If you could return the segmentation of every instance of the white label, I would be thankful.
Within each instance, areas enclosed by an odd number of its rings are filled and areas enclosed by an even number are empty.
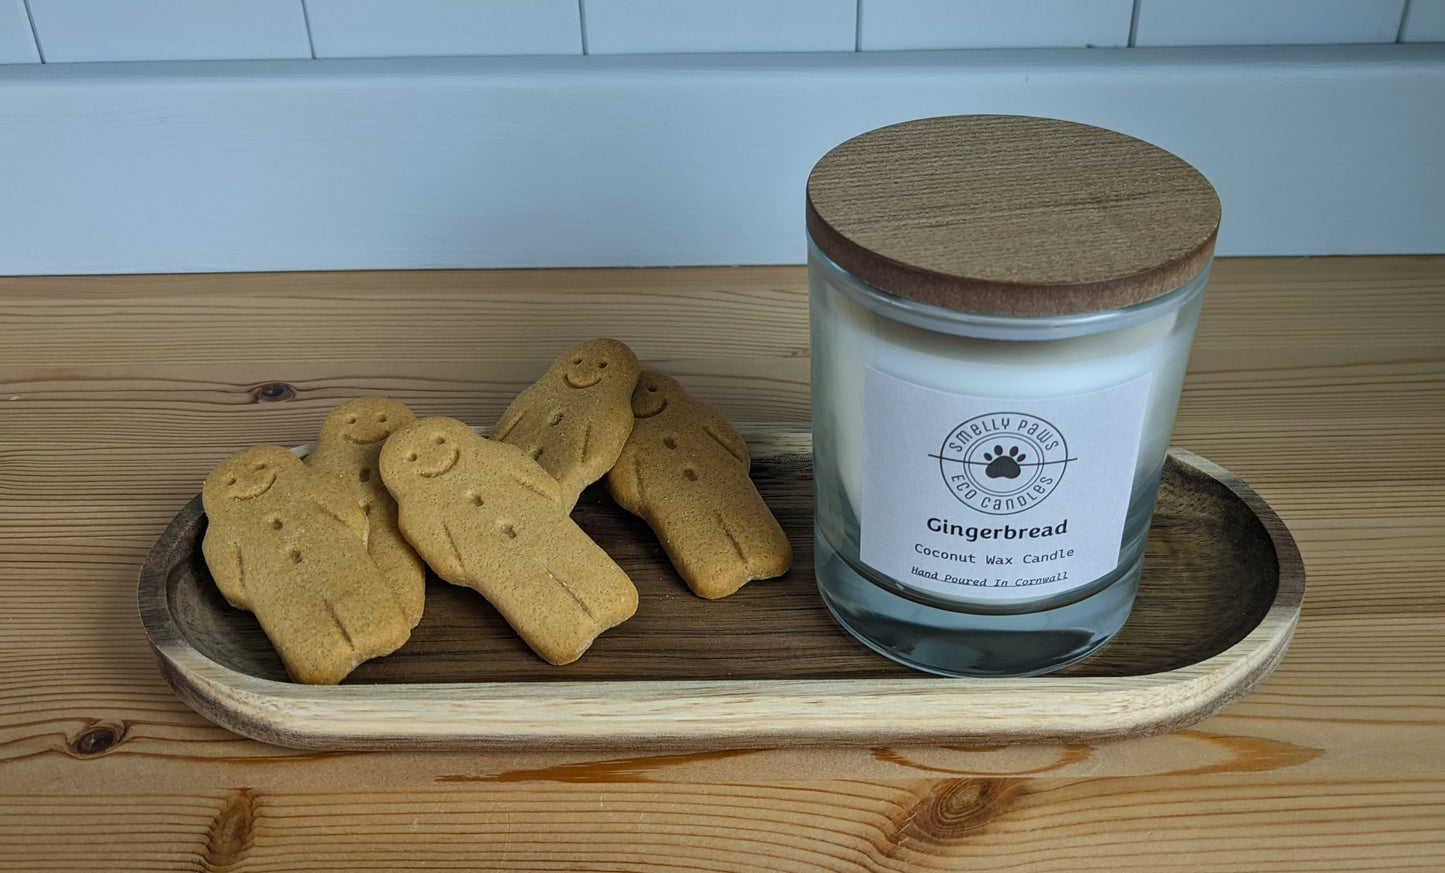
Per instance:
[[[1091,582],[1116,568],[1134,475],[1151,378],[1147,374],[1124,384],[1081,395],[1030,400],[972,396],[939,392],[869,368],[865,374],[863,468],[860,521],[860,557],[865,564],[914,589],[965,601],[1005,603],[1052,597]]]

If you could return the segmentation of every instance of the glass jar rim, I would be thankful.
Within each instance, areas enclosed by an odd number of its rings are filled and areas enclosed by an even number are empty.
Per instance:
[[[809,234],[808,247],[811,260],[827,271],[835,286],[851,301],[880,316],[926,330],[979,339],[1016,340],[1049,340],[1091,335],[1129,328],[1169,314],[1183,307],[1204,289],[1209,271],[1209,263],[1180,287],[1152,299],[1120,308],[1062,315],[1024,316],[969,312],[916,301],[895,295],[864,282],[841,267],[819,248]]]

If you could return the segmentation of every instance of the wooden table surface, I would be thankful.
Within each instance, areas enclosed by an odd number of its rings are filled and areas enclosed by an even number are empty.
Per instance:
[[[296,752],[233,736],[185,708],[164,684],[137,617],[136,577],[149,547],[222,456],[253,443],[305,444],[332,405],[361,393],[389,393],[417,410],[488,426],[559,350],[578,338],[615,335],[737,421],[806,421],[809,415],[806,280],[802,268],[292,274],[0,279],[0,870],[668,870],[1392,871],[1445,869],[1445,268],[1445,257],[1223,260],[1215,266],[1173,441],[1236,472],[1267,500],[1295,534],[1309,572],[1303,616],[1285,661],[1251,696],[1187,730],[1146,739],[1077,746],[686,749],[667,753],[595,753],[524,747],[502,752]]]

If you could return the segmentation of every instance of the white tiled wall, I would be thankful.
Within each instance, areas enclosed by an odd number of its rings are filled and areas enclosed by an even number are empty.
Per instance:
[[[982,112],[1044,115],[1103,125],[1168,147],[1203,170],[1227,202],[1218,251],[1223,255],[1445,253],[1445,181],[1438,144],[1445,140],[1445,0],[759,0],[0,0],[0,275],[100,273],[798,263],[805,252],[798,194],[811,164],[831,146],[871,127],[928,115]],[[1135,49],[1184,41],[1199,46]]]
[[[1128,45],[1133,0],[859,0],[859,47],[864,50],[891,50],[1038,47],[1115,47]]]
[[[1445,0],[1410,0],[1400,36],[1402,42],[1445,42]]]
[[[311,52],[303,10],[298,0],[27,0],[45,62],[310,58]]]
[[[41,61],[28,18],[28,14],[23,0],[0,0],[0,64],[25,63],[36,63]]]
[[[0,0],[0,64],[93,61],[367,57],[775,52],[827,52],[991,48],[1161,46],[1445,42],[1445,0]]]
[[[1405,0],[1139,0],[1135,45],[1144,46],[1390,43],[1396,42],[1406,4]]]
[[[580,54],[582,50],[580,7],[577,0],[304,0],[316,58],[463,55],[535,55]]]
[[[587,52],[593,54],[619,54],[705,52],[854,51],[856,43],[857,0],[584,0]]]

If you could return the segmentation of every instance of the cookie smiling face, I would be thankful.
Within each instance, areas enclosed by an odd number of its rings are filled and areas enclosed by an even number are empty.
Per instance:
[[[460,457],[460,450],[447,436],[444,432],[437,431],[426,434],[417,434],[402,457],[416,475],[426,478],[432,478],[445,474],[454,468]]]
[[[443,447],[447,440],[442,436],[435,436],[435,444],[439,447],[427,453],[427,457],[421,457],[417,455],[410,456],[410,460],[416,463],[415,473],[426,478],[432,478],[445,474],[454,468],[460,457],[460,450],[453,446]]]
[[[659,414],[667,408],[670,396],[682,391],[680,384],[670,377],[655,370],[644,370],[640,376],[636,387],[631,398],[632,410],[635,418],[650,418]]]
[[[569,387],[575,389],[586,389],[599,384],[609,376],[609,368],[614,374],[636,366],[635,355],[623,343],[608,339],[597,339],[577,344],[557,360],[562,370],[562,381]]]
[[[249,471],[238,471],[238,476],[229,477],[226,481],[229,496],[238,500],[246,500],[261,496],[275,484],[276,474],[264,463],[258,463]]]
[[[256,499],[269,492],[289,464],[300,464],[299,459],[287,450],[277,446],[257,446],[234,455],[216,467],[207,478],[204,488],[225,500],[244,501]]]
[[[450,419],[433,418],[414,422],[399,430],[386,441],[381,454],[382,477],[389,483],[395,478],[412,478],[433,479],[448,473],[456,467],[461,457],[461,441],[457,428],[466,428],[468,437],[474,435],[465,425]]]
[[[382,397],[365,397],[352,400],[339,406],[330,413],[323,425],[323,434],[334,434],[348,443],[365,446],[382,442],[397,430],[415,420],[413,413],[402,403]]]

